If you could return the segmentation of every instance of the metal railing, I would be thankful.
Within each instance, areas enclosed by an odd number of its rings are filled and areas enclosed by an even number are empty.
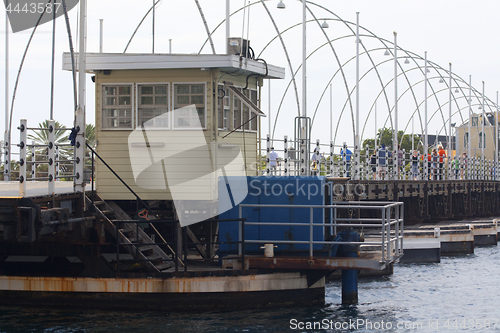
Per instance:
[[[188,258],[189,251],[190,247],[199,245],[207,248],[213,245],[228,245],[237,244],[241,245],[242,241],[207,241],[199,242],[189,241],[188,236],[187,227],[181,227],[178,220],[162,220],[157,220],[148,221],[138,220],[114,221],[116,228],[115,242],[112,244],[115,250],[116,272],[118,275],[121,273],[120,264],[125,262],[134,263],[151,262],[155,261],[172,262],[172,269],[169,269],[167,273],[187,272],[190,268],[197,269],[196,263],[200,262],[212,264],[220,262],[221,259],[213,252],[209,258]],[[127,242],[122,242],[118,234],[120,227],[127,223],[135,224],[136,231],[138,234],[139,224],[147,223],[151,228],[156,236],[160,238],[162,242],[143,243],[138,240]],[[145,246],[158,246],[166,253],[171,253],[169,258],[150,260],[152,259],[137,259],[137,252],[141,250],[138,248]],[[121,259],[121,255],[120,247],[126,247],[129,246],[135,246],[136,258],[132,259]],[[165,235],[160,234],[154,225],[167,225],[172,231],[171,236],[167,241]],[[245,219],[232,219],[228,220],[222,219],[210,219],[203,222],[232,222],[236,223],[245,221]],[[241,271],[245,271],[245,253],[236,259],[242,259]],[[182,265],[182,269],[178,266]]]
[[[309,220],[299,223],[262,221],[258,222],[249,220],[239,222],[239,239],[240,245],[238,255],[244,256],[244,244],[309,244],[309,257],[314,257],[314,244],[331,245],[361,245],[361,251],[370,249],[374,247],[380,251],[380,261],[385,263],[396,262],[403,254],[403,244],[404,218],[403,203],[399,202],[340,202],[330,205],[276,205],[254,204],[239,204],[239,218],[243,218],[245,209],[266,208],[286,208],[294,211],[298,209],[309,209]],[[260,239],[245,239],[243,230],[251,226],[274,226],[309,227],[308,239],[294,240],[274,239],[270,238]],[[330,240],[325,240],[337,235],[341,229],[354,230],[361,234],[369,232],[369,241],[363,242],[350,242]],[[328,222],[318,222],[314,220],[314,210],[322,210],[328,213]],[[325,237],[321,240],[314,240],[314,228],[324,228],[331,237]],[[352,212],[358,217],[352,216]]]
[[[73,166],[73,170],[75,170],[74,165],[85,162],[78,159],[60,159],[59,147],[71,146],[71,143],[60,143],[56,142],[55,131],[63,131],[72,130],[69,128],[56,128],[54,119],[48,121],[48,128],[29,128],[26,119],[21,119],[19,128],[20,132],[20,140],[18,145],[19,149],[19,159],[18,163],[19,167],[19,196],[25,196],[27,188],[27,181],[48,181],[48,194],[54,194],[55,190],[55,180],[62,178],[78,179],[84,175],[75,174],[58,175],[59,166],[63,164],[69,164]],[[37,131],[46,131],[48,140],[47,144],[35,144],[35,141],[28,145],[28,130]],[[38,173],[38,177],[36,170],[37,165],[47,165],[47,170],[44,174]],[[48,154],[36,154],[36,148],[45,148]],[[30,166],[30,177],[27,176],[28,166]],[[28,160],[28,148],[31,153],[31,158]],[[44,158],[40,160],[35,159],[38,156],[43,156]]]
[[[426,159],[421,152],[417,152],[417,161],[412,158],[413,153],[404,150],[396,151],[386,149],[364,147],[360,154],[358,173],[360,180],[496,180],[500,180],[500,173],[496,171],[500,169],[500,163],[490,159],[473,156],[469,157],[463,154],[450,158],[446,156],[434,158],[429,154]],[[302,168],[308,168],[308,174],[315,175],[339,177],[349,177],[353,178],[356,171],[354,158],[355,152],[353,147],[346,144],[340,145],[334,145],[332,141],[328,144],[321,144],[319,140],[307,143],[312,156],[315,148],[320,150],[317,163],[302,164],[298,152],[293,148],[298,144],[293,140],[286,136],[282,140],[278,139],[271,140],[269,136],[264,140],[263,149],[260,154],[259,175],[278,176],[305,175]],[[275,159],[270,157],[271,147],[279,157]]]

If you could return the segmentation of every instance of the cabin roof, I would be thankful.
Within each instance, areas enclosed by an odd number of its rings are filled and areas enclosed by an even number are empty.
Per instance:
[[[218,68],[222,71],[244,75],[257,74],[261,75],[268,79],[285,79],[285,68],[267,64],[267,76],[266,73],[266,65],[262,62],[245,58],[240,59],[239,55],[225,54],[144,54],[120,53],[86,53],[86,71],[90,73],[103,70],[126,70],[149,69],[186,69],[199,68],[200,70]],[[71,56],[69,52],[63,52],[63,70],[72,70],[71,61]],[[75,64],[78,71],[78,53],[75,53]]]

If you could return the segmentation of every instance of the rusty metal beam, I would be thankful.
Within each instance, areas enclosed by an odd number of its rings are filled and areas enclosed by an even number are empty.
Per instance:
[[[249,268],[268,269],[319,270],[351,269],[366,270],[383,270],[386,266],[386,262],[381,262],[373,257],[366,256],[368,257],[355,258],[339,257],[321,258],[315,257],[313,260],[308,257],[274,257],[270,258],[266,257],[246,257]]]

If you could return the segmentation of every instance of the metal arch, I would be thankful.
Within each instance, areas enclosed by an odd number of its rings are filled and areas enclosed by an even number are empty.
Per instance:
[[[146,13],[142,19],[137,26],[129,40],[123,52],[125,54],[132,40],[140,27],[146,18],[156,5],[162,1],[163,0],[157,0],[154,4]]]
[[[281,42],[289,67],[291,73],[293,74],[293,68],[287,51],[286,46],[279,31],[275,21],[270,12],[267,6],[265,5],[264,0],[260,0],[273,24]],[[293,76],[293,83],[296,97],[298,116],[300,116],[300,104],[297,87],[295,79],[295,76]]]
[[[277,119],[278,117],[283,103],[287,92],[292,82],[292,80],[291,79],[287,86],[282,97],[275,117],[275,125],[274,123],[272,138],[274,138],[274,134],[276,126]],[[309,54],[307,58],[308,58],[322,47],[326,45],[326,43],[319,47]],[[341,69],[341,67],[339,67],[329,82],[331,82],[331,81]],[[296,74],[297,74],[301,67],[301,65],[300,64],[295,73],[292,73],[294,78]],[[346,35],[347,36],[342,36],[338,38],[334,39],[335,40],[339,40],[341,39],[351,37]]]
[[[447,123],[444,119],[443,111],[442,109],[443,105],[445,105],[449,103],[447,102],[441,106],[441,104],[433,86],[430,84],[431,89],[433,93],[431,96],[434,95],[436,99],[437,105],[438,103],[438,108],[433,114],[431,118],[432,119],[439,110],[441,117],[443,120],[443,124]],[[323,9],[335,16],[338,17],[338,20],[341,21],[352,31],[351,27],[345,21],[341,19],[335,14],[331,12],[331,11],[320,5],[318,5],[309,1],[306,1],[311,4]],[[430,61],[428,61],[428,65],[429,63],[433,69],[435,69],[438,74],[442,79],[444,77],[443,76],[440,71],[440,70],[444,70],[445,72],[447,71],[440,66]],[[411,85],[409,89],[411,91],[416,104],[417,104],[417,110],[415,111],[410,119],[413,119],[415,112],[418,111],[420,120],[421,126],[422,127],[420,111],[418,108],[418,105],[422,105],[416,102],[416,98],[412,88],[415,85]],[[367,37],[373,37],[377,38],[387,49],[386,40],[378,37],[372,33],[372,36],[364,36]],[[314,116],[315,117],[318,109],[323,97],[326,90],[326,87],[321,96],[315,111]],[[453,76],[452,78],[454,81],[459,86],[462,93],[464,95],[462,87],[458,84],[456,79],[455,74],[451,73]],[[263,2],[263,0],[261,0],[261,1],[268,12],[268,14],[273,22],[273,24],[275,24],[274,20],[267,9],[267,8]],[[389,110],[389,113],[388,118],[391,119],[391,125],[392,123],[392,116],[391,118],[392,112],[392,111],[394,107]],[[404,75],[406,71],[402,68],[401,64],[399,62],[397,63],[402,72]],[[405,50],[400,47],[398,47],[399,49],[408,55],[410,55],[410,53],[406,50]],[[264,49],[274,41],[277,37],[274,37],[265,47]],[[453,98],[454,101],[457,106],[460,110],[463,110],[458,107],[457,98]],[[311,9],[307,7],[310,13],[314,16],[314,14]],[[369,57],[373,65],[373,61],[369,54],[369,52],[366,52]],[[217,27],[214,31],[214,33],[221,24],[225,21],[222,21]],[[286,31],[300,24],[297,24],[285,30]],[[416,63],[415,58],[416,57],[410,56],[415,63]],[[329,82],[335,77],[338,72],[338,69],[337,71]],[[378,70],[375,70],[380,81],[380,77],[378,74]],[[244,8],[244,6],[237,11],[232,14],[236,13]],[[282,43],[286,53],[286,48],[284,45],[283,40],[282,42]],[[363,130],[363,134],[366,127],[366,121]],[[408,83],[410,83],[408,79],[405,74],[405,77]],[[373,104],[369,113],[370,115],[373,108]],[[279,109],[278,112],[276,116],[276,120],[277,120],[279,113]],[[370,31],[362,27],[364,30],[371,33]],[[333,48],[330,41],[327,43]],[[462,115],[460,112],[459,114],[460,116],[463,121],[463,119]],[[316,18],[317,17],[314,17],[316,22],[319,24],[319,23]],[[487,105],[490,109],[491,112],[491,107],[488,103]],[[279,35],[279,31],[278,30],[278,35],[281,40],[281,35]],[[417,64],[418,68],[422,70],[422,68]],[[409,121],[406,125],[405,129],[408,127]],[[350,92],[348,95],[349,101],[350,99]],[[366,51],[366,47],[362,44],[363,47]],[[397,58],[404,58],[404,56],[401,56]],[[476,95],[476,89],[474,89],[475,96]],[[351,116],[352,114],[352,104],[351,106]],[[252,5],[257,3],[252,3],[254,4],[249,4],[248,6]],[[203,48],[207,41],[205,41],[205,42],[202,48]],[[297,98],[297,103],[299,103],[298,100],[298,95]],[[402,95],[398,98],[398,100],[400,99]],[[387,118],[385,123],[386,124],[388,119]],[[274,127],[273,134],[275,130],[276,129]],[[327,19],[330,20],[336,20],[334,19]],[[263,54],[264,50],[260,53]],[[417,58],[422,59],[420,56]],[[491,101],[488,97],[487,100]],[[322,31],[326,34],[322,28]],[[389,42],[387,43],[391,44],[393,43]],[[311,53],[307,58],[311,55],[313,54]],[[463,83],[463,79],[460,78]],[[439,92],[443,90],[440,90],[436,92]],[[337,135],[337,130],[336,133],[335,138]],[[286,92],[288,89],[288,87],[285,93],[286,96]],[[344,110],[345,108],[345,104],[343,109]],[[275,127],[276,127],[276,121],[275,123]],[[377,66],[381,64],[381,63],[377,65]],[[280,103],[280,107],[281,109],[281,105]],[[337,129],[338,131],[338,127],[337,125]],[[446,129],[445,127],[445,131],[446,133]],[[400,73],[398,76],[401,75]],[[392,82],[392,79],[391,81],[388,82]],[[211,36],[211,34],[208,35]],[[276,29],[276,24],[275,27]],[[300,65],[299,68],[300,70]],[[295,78],[295,73],[294,76]],[[386,99],[387,101],[387,96]]]
[[[369,30],[361,26],[360,26],[363,30],[370,34],[365,37],[376,38],[387,48],[387,41],[390,46],[391,42],[379,37]],[[312,3],[320,8],[321,8],[330,13],[336,17],[341,21],[352,31],[349,25],[342,19],[337,15],[328,9],[322,6]],[[373,60],[369,53],[366,49],[363,43],[361,43],[366,52],[374,68],[375,66]],[[377,69],[375,69],[378,78],[382,86],[383,84]],[[385,92],[384,90],[384,95],[386,99],[387,106],[389,107],[389,103]],[[405,72],[398,61],[397,63],[403,73]],[[334,142],[336,139],[338,128],[338,123],[337,125]],[[324,93],[324,91],[318,104],[318,108]],[[405,78],[408,83],[410,83],[408,79],[405,74]],[[342,114],[345,107],[345,104],[342,112]],[[415,102],[416,104],[416,99],[414,96]],[[391,125],[392,123],[392,117],[391,119]],[[400,46],[399,49],[402,50]],[[403,50],[405,53],[407,51]],[[348,96],[350,99],[350,94]],[[354,23],[349,23],[352,24]],[[326,92],[326,87],[325,90]],[[360,139],[361,141],[361,136]]]
[[[351,116],[352,120],[353,132],[354,140],[356,133],[354,115],[351,97],[349,93],[349,89],[343,68],[340,63],[337,53],[334,48],[329,38],[324,29],[315,16],[311,9],[307,5],[306,7],[311,14],[323,33],[326,39],[328,44],[330,47],[341,70],[340,70],[348,96],[349,105],[351,110]],[[317,107],[311,121],[311,128],[310,130],[311,132],[314,125],[314,121],[317,111]],[[318,102],[318,106],[321,102],[323,94]],[[352,31],[351,27],[346,24],[347,27]],[[353,36],[356,38],[356,35]]]
[[[413,111],[411,116],[408,121],[404,127],[404,129],[405,131],[408,127],[410,123],[410,122],[414,117],[416,112],[417,113],[419,110],[420,105],[421,107],[422,102],[417,105],[417,109],[416,109]],[[412,85],[413,86],[407,88],[401,95],[402,96],[406,94],[409,90],[413,90],[414,87],[421,83],[425,81],[426,80],[421,80],[416,82]],[[457,102],[457,100],[462,98],[466,98],[466,96],[461,96],[463,97],[453,98],[453,99],[456,105],[457,103],[457,109],[461,109]],[[462,113],[458,113],[460,116],[463,121]],[[421,131],[423,131],[423,127],[421,123]],[[446,105],[448,102],[445,103],[445,104]],[[439,92],[443,90],[438,91]]]
[[[47,6],[43,8],[45,8],[39,17],[34,27],[29,39],[22,57],[17,75],[14,87],[10,108],[10,115],[9,124],[5,124],[6,129],[8,126],[8,133],[12,133],[12,121],[14,106],[15,99],[19,82],[20,77],[25,60],[32,40],[42,18],[46,11]],[[10,142],[12,137],[9,137]],[[9,152],[11,149],[9,146]],[[10,171],[10,166],[8,166],[8,167]],[[8,143],[11,144],[11,142]],[[11,161],[8,162],[11,163]]]
[[[371,114],[375,104],[379,97],[385,89],[392,81],[390,81],[386,83],[386,84],[375,99],[375,101],[372,105],[368,114],[368,116]],[[412,85],[409,85],[409,88],[406,89],[400,96],[404,95],[409,89],[413,93],[412,94],[418,111],[418,106],[420,105],[417,100],[415,96],[414,91],[411,89]],[[405,74],[404,76],[408,79],[405,73],[407,73],[414,70],[419,69],[418,65],[417,67],[415,67],[405,71],[405,72],[398,75]],[[367,118],[364,124],[362,133],[363,135],[368,121],[368,117]],[[386,62],[391,61],[393,59],[389,59],[382,62],[379,65]],[[384,124],[384,127],[387,122],[387,118]],[[422,122],[420,125],[422,129],[423,127]],[[399,97],[398,100],[399,102]]]
[[[404,95],[408,89],[412,89],[417,85],[425,81],[426,80],[420,80],[408,88],[402,95]],[[468,85],[460,76],[454,75],[456,77],[452,79],[454,79],[455,83],[457,83],[457,78],[459,78],[461,82],[461,83],[465,83],[468,87]],[[455,97],[454,96],[453,100],[459,110],[464,110],[458,104],[457,100],[460,99]],[[414,116],[415,112],[419,111],[418,107],[417,108],[412,114],[412,118],[411,116],[405,127],[405,129],[409,126],[409,122]],[[446,90],[450,88],[448,87],[440,90],[433,94],[433,95],[437,95],[437,93]],[[438,110],[437,110],[432,114],[431,119],[432,119]],[[462,92],[463,92],[462,86],[458,84],[458,86]],[[478,98],[476,94],[477,91],[474,88],[474,93],[476,98]],[[462,98],[467,98],[467,96],[466,95],[462,93]],[[462,113],[459,113],[461,119],[463,122],[463,118]],[[446,101],[444,105],[448,104],[449,101]],[[418,105],[419,106],[424,102],[422,102]],[[439,77],[434,77],[434,78],[438,78]]]
[[[464,87],[459,83],[462,83],[468,86],[468,83],[464,81],[461,77],[453,73],[452,72],[452,77],[453,81],[457,84],[457,89],[459,88],[462,95],[462,96],[457,98],[454,94],[453,100],[457,106],[457,110],[461,111],[465,108],[459,106],[457,100],[463,98],[468,98],[464,92],[463,93],[463,89]],[[413,115],[418,110],[415,110],[407,123],[405,127],[405,131],[408,128],[410,120],[414,117]],[[463,124],[464,119],[462,113],[462,112],[456,112],[452,115],[458,114],[459,115],[462,122]],[[411,88],[420,83],[424,81],[425,80],[421,80],[414,84]],[[448,104],[448,100],[444,105]],[[457,83],[457,78],[459,79],[458,81]],[[474,93],[476,94],[476,90]],[[449,89],[449,87],[446,88]]]
[[[429,96],[434,96],[438,105],[438,109],[440,112],[443,122],[444,123],[445,123],[444,116],[442,109],[441,104],[435,93],[435,89],[429,81],[429,85],[433,93]],[[436,65],[435,63],[428,61],[428,64],[431,64],[432,68],[435,69],[440,78],[442,78],[442,76],[437,69],[441,69],[441,67]],[[391,121],[391,125],[392,123],[391,111],[389,109],[389,114],[384,123],[384,128],[390,118]],[[417,63],[418,69],[423,69],[418,64]],[[388,83],[392,82],[394,79],[392,78]]]
[[[443,117],[443,121],[444,123],[444,119],[443,112],[442,112],[439,100],[435,94],[434,93],[434,89],[430,83],[429,85],[433,93],[431,96],[435,95],[434,96],[438,105],[438,108],[441,112],[441,116]],[[436,67],[439,68],[441,67],[439,66],[435,66],[436,64],[430,61],[427,61],[428,64],[431,64],[432,68],[435,69],[438,74],[439,74],[438,70],[436,70]],[[414,57],[412,57],[412,59],[421,70],[423,72],[422,68],[418,65],[414,59]],[[388,118],[390,118],[392,125],[392,121],[391,112],[389,112]],[[385,122],[384,123],[384,127],[387,122],[387,118]],[[422,60],[422,57],[420,56],[417,57]],[[403,51],[408,54],[408,52],[404,50]],[[388,82],[392,82],[393,79],[392,79]],[[389,40],[388,43],[391,43]]]
[[[212,53],[215,54],[216,54],[215,48],[210,31],[202,9],[200,4],[198,0],[195,0],[195,2],[197,6],[201,17],[204,24],[207,35],[209,40],[210,40],[210,44],[212,49]]]

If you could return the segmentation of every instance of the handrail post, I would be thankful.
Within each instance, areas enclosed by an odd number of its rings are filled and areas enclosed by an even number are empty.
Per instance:
[[[238,238],[239,236],[238,243],[238,255],[241,256],[242,254],[242,236],[243,238],[242,229],[242,207],[241,205],[237,208],[239,208],[239,233]]]
[[[54,195],[55,189],[55,129],[55,120],[48,120],[49,127],[48,134],[49,141],[48,146],[48,156],[49,160],[48,169],[48,176],[49,180],[48,187],[48,195]]]
[[[310,231],[309,248],[309,252],[311,259],[313,256],[313,207],[310,207]]]
[[[119,228],[120,222],[117,222],[116,225],[116,233],[115,237],[116,241],[116,270],[118,276],[119,274],[119,258],[120,248],[119,250],[120,243],[119,232]]]
[[[270,175],[271,171],[270,160],[270,134],[267,134],[266,143],[267,147],[266,148],[266,175]]]
[[[31,153],[32,159],[31,175],[32,181],[32,182],[36,181],[33,179],[36,178],[36,165],[37,167],[36,160],[36,152],[35,141],[32,141]]]
[[[386,261],[385,254],[385,218],[385,207],[382,207],[381,210],[382,215],[381,218],[382,231],[381,250],[381,256],[382,261]]]
[[[329,167],[329,171],[330,175],[334,176],[334,160],[333,156],[334,152],[334,148],[333,141],[330,141],[330,156]]]
[[[20,124],[20,154],[19,177],[19,195],[23,198],[26,194],[26,169],[27,161],[26,157],[27,143],[27,119],[21,119]]]
[[[396,220],[395,227],[395,255],[398,255],[399,253],[399,230],[400,212],[400,208],[398,203],[395,207],[395,216]]]
[[[188,271],[187,270],[187,255],[188,257],[187,248],[188,250],[187,243],[187,235],[186,228],[188,227],[182,227],[183,244],[184,260],[184,272]]]
[[[91,162],[92,166],[91,175],[91,190],[92,194],[91,199],[93,205],[95,198],[94,178],[95,180],[94,171],[94,153],[92,150],[91,155]]]
[[[403,203],[399,203],[400,211],[401,222],[400,231],[401,235],[400,236],[400,251],[399,255],[403,255],[404,250],[403,250],[404,232],[403,234],[404,226],[404,218],[403,220],[404,214],[404,207]]]
[[[289,155],[288,148],[288,138],[286,134],[284,137],[284,152],[283,156],[284,166],[284,176],[286,176],[290,175]]]
[[[245,232],[245,219],[243,219],[239,222],[241,222],[242,240],[241,244],[242,250],[241,259],[242,264],[241,269],[243,273],[245,270],[245,236],[244,238]]]
[[[178,229],[180,225],[179,223],[175,223],[174,241],[175,243],[174,248],[176,249],[174,252],[175,268],[175,272],[178,272],[178,243],[179,239],[178,238],[178,233],[179,235]]]
[[[386,256],[387,260],[391,260],[390,259],[392,255],[391,246],[391,237],[390,233],[391,227],[391,208],[390,206],[385,209],[387,209],[386,216],[386,243],[387,241]]]

